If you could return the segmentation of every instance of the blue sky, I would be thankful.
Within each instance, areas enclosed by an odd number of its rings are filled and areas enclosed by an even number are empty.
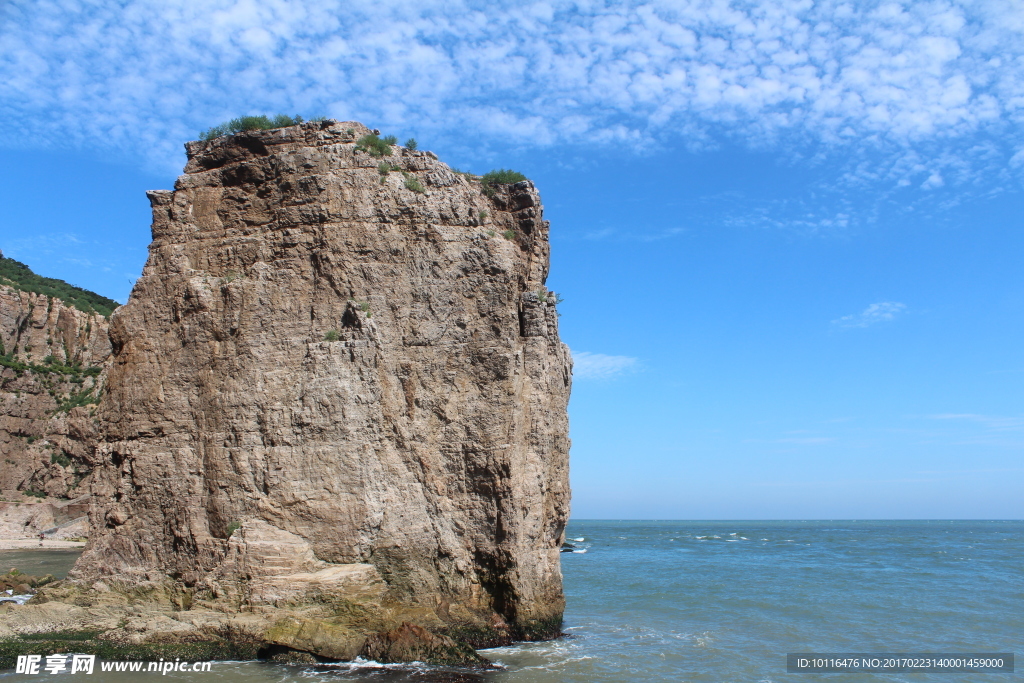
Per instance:
[[[457,167],[482,172],[499,166],[520,169],[538,183],[552,224],[553,268],[549,286],[564,295],[562,333],[577,359],[572,406],[574,516],[590,518],[1024,518],[1024,305],[1022,188],[1024,161],[1024,7],[1018,2],[525,2],[499,8],[484,2],[239,2],[11,0],[0,7],[0,160],[0,249],[37,270],[124,300],[143,263],[149,238],[146,189],[170,188],[183,163],[182,143],[204,129],[243,113],[294,113],[356,120],[420,143]]]

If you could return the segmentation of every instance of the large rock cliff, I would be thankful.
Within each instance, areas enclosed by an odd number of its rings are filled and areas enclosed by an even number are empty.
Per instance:
[[[558,556],[569,511],[567,406],[571,377],[569,351],[559,340],[555,299],[545,288],[549,259],[548,229],[537,192],[530,181],[487,187],[439,162],[433,154],[394,146],[382,159],[357,148],[357,139],[371,132],[359,123],[326,121],[187,144],[189,162],[174,191],[149,192],[154,216],[150,256],[129,300],[111,318],[112,363],[98,413],[104,438],[91,456],[94,536],[72,574],[78,586],[161,585],[175,620],[201,626],[218,619],[194,615],[245,614],[247,633],[267,644],[329,657],[417,658],[461,640],[475,645],[557,635],[564,605]],[[395,644],[416,641],[420,650]]]

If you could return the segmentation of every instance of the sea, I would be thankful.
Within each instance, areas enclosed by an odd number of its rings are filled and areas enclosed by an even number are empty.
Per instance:
[[[181,681],[239,683],[401,682],[432,683],[678,682],[737,683],[815,682],[1014,683],[1024,682],[1024,662],[1016,663],[1013,673],[787,673],[787,653],[1009,653],[1024,656],[1024,521],[609,521],[573,520],[567,530],[569,547],[562,555],[567,605],[563,638],[481,651],[502,668],[485,672],[415,665],[400,666],[363,662],[329,665],[292,665],[261,662],[213,662],[208,673],[95,673],[64,675],[0,673],[0,681]],[[56,574],[70,566],[75,554],[46,551],[1,551],[0,568],[17,561],[22,571],[34,572],[33,561]]]

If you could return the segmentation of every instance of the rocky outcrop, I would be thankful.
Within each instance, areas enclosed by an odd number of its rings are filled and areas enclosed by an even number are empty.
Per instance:
[[[396,660],[432,652],[454,656],[466,646],[558,635],[564,606],[559,559],[569,504],[567,404],[571,379],[569,350],[559,341],[555,298],[547,293],[548,229],[537,192],[530,181],[489,188],[441,163],[432,153],[393,147],[391,155],[377,159],[355,145],[369,130],[359,123],[326,121],[187,144],[189,162],[173,191],[150,192],[154,218],[149,258],[128,302],[111,317],[112,362],[97,415],[104,435],[89,461],[94,536],[72,574],[81,604],[136,603],[144,584],[166,617],[200,634],[241,633],[273,648],[339,659],[365,652]]]
[[[23,291],[0,282],[0,454],[0,491],[6,500],[21,500],[21,492],[64,498],[79,496],[88,488],[86,454],[93,451],[98,432],[94,416],[95,402],[99,397],[111,351],[106,320],[101,314],[83,312],[58,298]]]

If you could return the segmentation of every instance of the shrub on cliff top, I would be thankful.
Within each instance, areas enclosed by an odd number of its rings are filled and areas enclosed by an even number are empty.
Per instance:
[[[224,135],[253,130],[267,130],[297,125],[303,122],[303,118],[297,115],[293,117],[279,113],[272,119],[265,115],[247,116],[236,118],[200,133],[200,139],[207,141]]]
[[[391,146],[398,143],[396,136],[389,136],[382,138],[372,132],[360,138],[356,143],[356,151],[365,151],[375,157],[380,157],[391,154]]]
[[[489,196],[493,196],[497,185],[512,184],[526,180],[526,176],[521,173],[512,170],[504,169],[499,169],[490,171],[482,176],[481,180],[485,194]]]

